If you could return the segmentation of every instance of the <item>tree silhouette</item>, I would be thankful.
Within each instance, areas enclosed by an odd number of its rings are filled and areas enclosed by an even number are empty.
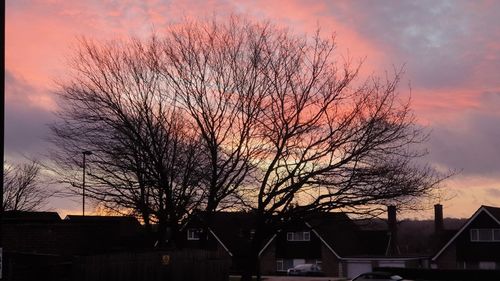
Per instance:
[[[3,172],[4,172],[3,191],[3,210],[8,211],[35,211],[39,210],[45,206],[48,199],[54,194],[40,181],[40,171],[41,167],[38,162],[32,160],[29,164],[13,165],[8,163],[4,163]]]
[[[426,153],[412,148],[426,141],[427,134],[415,124],[408,100],[397,98],[401,71],[385,79],[370,77],[360,82],[359,73],[360,65],[345,59],[340,65],[336,59],[334,38],[323,39],[318,31],[313,37],[299,36],[267,23],[254,23],[234,16],[227,22],[186,23],[171,30],[164,41],[166,58],[162,71],[171,82],[172,90],[198,127],[208,151],[211,169],[209,190],[214,197],[226,190],[236,193],[242,200],[243,205],[253,211],[257,217],[253,245],[255,259],[265,236],[269,225],[275,226],[319,212],[339,210],[361,214],[372,213],[387,204],[411,206],[421,197],[431,195],[433,189],[443,178],[428,166],[416,164],[415,160]],[[233,170],[228,169],[217,155],[226,155]],[[224,182],[234,173],[241,177],[235,182]]]
[[[101,45],[83,38],[71,64],[71,78],[61,84],[58,94],[62,102],[58,114],[60,121],[51,125],[53,135],[52,140],[57,148],[51,155],[56,163],[61,182],[67,183],[73,191],[81,193],[82,151],[91,151],[92,155],[87,158],[87,177],[86,194],[109,209],[138,215],[149,229],[152,222],[159,225],[159,241],[173,240],[181,223],[202,198],[203,160],[197,136],[191,132],[189,121],[184,118],[183,112],[163,94],[165,86],[157,66],[158,47],[156,39],[152,38],[149,42],[143,43],[136,40],[127,43],[111,42]]]
[[[64,152],[58,159],[74,168],[79,164],[76,156],[84,149],[97,152],[90,177],[95,181],[92,185],[92,196],[101,201],[114,203],[117,208],[131,209],[148,217],[150,213],[160,220],[163,214],[176,224],[194,209],[205,210],[205,221],[209,226],[213,213],[223,209],[250,209],[257,217],[251,249],[259,250],[270,226],[278,227],[294,219],[306,217],[317,212],[340,211],[371,215],[385,205],[413,206],[422,197],[429,196],[443,177],[426,165],[419,165],[416,160],[427,152],[413,148],[426,142],[427,134],[415,122],[408,100],[399,97],[398,90],[401,70],[383,79],[372,76],[362,79],[359,73],[362,63],[354,63],[349,59],[338,59],[334,37],[324,37],[318,32],[311,36],[300,36],[266,22],[256,22],[234,16],[229,19],[203,22],[187,21],[171,26],[165,33],[152,35],[146,42],[134,39],[123,42],[94,43],[83,40],[72,67],[76,72],[72,79],[61,84],[61,122],[54,125],[55,141]],[[256,262],[259,253],[255,252],[251,255]]]

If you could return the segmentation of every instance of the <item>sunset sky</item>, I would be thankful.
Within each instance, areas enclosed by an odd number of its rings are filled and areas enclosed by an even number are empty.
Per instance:
[[[440,170],[456,170],[461,172],[444,183],[442,189],[450,200],[442,201],[446,217],[469,217],[481,205],[500,206],[500,1],[306,1],[230,1],[226,0],[180,1],[156,0],[143,1],[121,0],[91,0],[81,1],[59,0],[6,0],[5,81],[5,153],[7,161],[20,162],[24,155],[44,160],[48,145],[45,139],[49,132],[47,125],[55,120],[52,112],[57,109],[53,94],[56,82],[67,70],[65,63],[80,36],[103,40],[135,36],[145,38],[154,30],[160,34],[166,25],[187,18],[223,17],[233,13],[259,20],[269,20],[279,25],[288,27],[297,34],[311,34],[318,26],[324,34],[337,34],[338,52],[364,61],[363,74],[381,74],[404,66],[405,72],[400,91],[404,94],[412,93],[412,106],[419,123],[432,131],[428,146],[430,153],[426,160]],[[81,209],[80,201],[65,199],[54,199],[48,208],[63,213],[78,213]],[[432,211],[418,214],[423,217],[432,217]]]

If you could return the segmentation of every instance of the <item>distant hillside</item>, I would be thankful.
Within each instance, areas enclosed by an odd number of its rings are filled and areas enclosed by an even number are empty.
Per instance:
[[[415,232],[426,233],[430,234],[434,232],[434,220],[404,220],[398,223],[400,233],[409,232]],[[444,229],[449,230],[458,230],[468,219],[446,218],[444,220]]]
[[[434,229],[434,220],[412,220],[407,219],[398,222],[398,228],[400,232],[415,231],[428,234],[433,233]],[[355,221],[362,229],[369,230],[387,230],[387,221],[382,219],[373,219],[369,220],[361,220]],[[444,218],[444,229],[451,230],[458,230],[468,219],[448,218]]]
[[[437,236],[434,233],[434,220],[405,220],[398,222],[398,245],[401,255],[428,255],[433,253],[442,246],[444,242],[448,241],[467,220],[468,219],[444,218],[444,232]],[[387,220],[377,219],[375,220],[371,220],[357,221],[357,224],[364,230],[368,230],[387,231]]]

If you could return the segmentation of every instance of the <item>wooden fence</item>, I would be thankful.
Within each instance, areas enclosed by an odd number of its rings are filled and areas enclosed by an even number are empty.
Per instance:
[[[142,280],[195,281],[224,281],[228,280],[228,275],[230,264],[230,260],[215,256],[213,252],[197,250],[184,250],[186,251],[164,252],[127,253],[82,257],[74,261],[74,273],[73,280],[82,281],[128,281]]]
[[[122,253],[88,256],[74,257],[70,260],[64,259],[56,259],[46,260],[39,257],[35,260],[29,256],[10,256],[10,268],[7,280],[24,280],[85,281],[161,281],[227,281],[231,259],[217,256],[214,252],[198,250],[173,251],[164,251]]]

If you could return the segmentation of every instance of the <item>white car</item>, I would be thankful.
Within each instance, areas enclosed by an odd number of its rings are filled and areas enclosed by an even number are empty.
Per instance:
[[[320,266],[319,266],[315,264],[301,264],[287,270],[287,274],[289,275],[293,275],[297,276],[301,275],[302,276],[321,276],[322,272]]]

